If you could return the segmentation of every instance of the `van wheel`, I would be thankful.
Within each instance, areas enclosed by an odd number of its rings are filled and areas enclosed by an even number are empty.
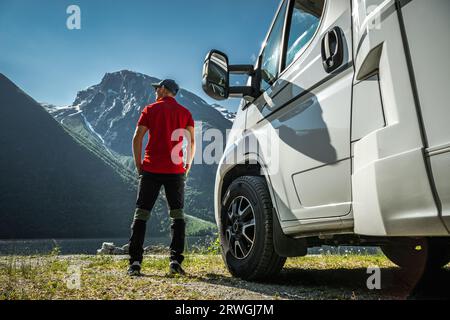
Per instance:
[[[407,243],[392,243],[381,247],[381,249],[388,259],[401,268],[409,269],[413,268],[432,269],[439,269],[446,265],[450,262],[450,243],[448,239],[436,238],[422,238],[420,239],[416,239]]]
[[[282,268],[286,260],[275,252],[273,241],[272,202],[264,178],[253,176],[243,176],[232,182],[227,191],[222,202],[220,229],[220,238],[222,249],[222,257],[229,271],[233,276],[248,280],[254,280],[266,278],[277,274]]]

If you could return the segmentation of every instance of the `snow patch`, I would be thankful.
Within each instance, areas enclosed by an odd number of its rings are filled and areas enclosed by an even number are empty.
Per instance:
[[[94,133],[102,142],[104,145],[105,143],[105,142],[102,136],[95,131],[95,130],[86,118],[84,114],[81,111],[81,116],[82,116],[85,123],[90,131]]]

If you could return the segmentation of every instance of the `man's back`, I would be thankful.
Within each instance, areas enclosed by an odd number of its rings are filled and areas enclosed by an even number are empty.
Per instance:
[[[191,114],[189,110],[177,103],[173,97],[163,97],[156,102],[144,108],[138,121],[138,125],[146,126],[149,130],[149,141],[145,150],[145,157],[141,167],[145,171],[156,173],[184,173],[185,171],[183,164],[183,155],[182,151],[174,153],[174,150],[180,150],[179,144],[182,140],[180,129],[185,129],[189,126],[194,127],[194,122]]]
[[[179,86],[174,80],[166,79],[151,85],[155,88],[156,102],[144,108],[138,121],[133,138],[133,154],[137,171],[139,175],[138,193],[129,246],[130,261],[127,273],[131,276],[139,275],[143,258],[143,246],[145,238],[146,223],[149,219],[153,208],[163,185],[169,209],[169,215],[171,219],[171,236],[169,269],[171,274],[186,274],[180,265],[184,259],[183,253],[185,245],[185,232],[186,226],[184,216],[184,201],[185,181],[193,160],[193,156],[195,152],[195,132],[194,123],[191,113],[185,108],[177,103],[174,98],[179,90]],[[142,160],[142,142],[147,130],[149,134],[149,141],[146,147],[144,162]],[[189,133],[187,142],[189,154],[183,159],[182,147],[185,133]]]

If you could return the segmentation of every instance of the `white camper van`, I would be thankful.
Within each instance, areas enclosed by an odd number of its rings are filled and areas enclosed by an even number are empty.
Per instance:
[[[208,95],[218,100],[241,96],[242,101],[217,172],[215,190],[215,210],[225,264],[233,275],[245,279],[258,279],[270,277],[280,271],[287,257],[307,255],[307,248],[324,245],[379,246],[388,258],[401,267],[438,268],[450,262],[450,61],[450,0],[283,0],[280,4],[255,65],[230,65],[226,54],[213,49],[207,56],[203,70],[203,88]],[[247,86],[235,87],[230,85],[230,73],[249,75]],[[256,141],[258,148],[246,148],[249,141]]]

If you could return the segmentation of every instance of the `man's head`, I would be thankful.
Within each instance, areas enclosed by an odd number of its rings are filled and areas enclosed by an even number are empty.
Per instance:
[[[169,96],[173,97],[176,96],[177,92],[179,91],[179,87],[177,83],[174,80],[170,79],[166,79],[164,80],[163,80],[158,83],[153,83],[152,85],[155,89],[156,94],[156,98],[157,100],[164,97]]]

